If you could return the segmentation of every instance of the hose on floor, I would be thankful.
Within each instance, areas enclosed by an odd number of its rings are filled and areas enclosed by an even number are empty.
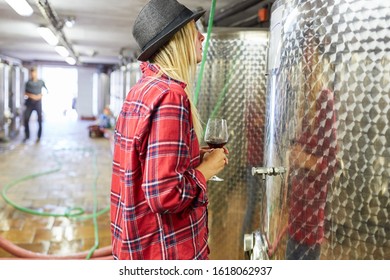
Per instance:
[[[78,150],[91,152],[93,156],[93,166],[94,174],[93,193],[94,193],[93,214],[85,215],[84,209],[80,207],[76,207],[70,208],[63,213],[51,213],[33,210],[22,206],[12,201],[7,194],[8,190],[19,183],[58,172],[62,169],[62,165],[57,156],[53,156],[57,166],[55,168],[42,172],[40,172],[22,177],[6,185],[3,189],[1,194],[4,200],[15,208],[23,212],[34,215],[50,217],[60,217],[73,218],[83,220],[92,218],[94,226],[94,234],[95,238],[93,247],[87,253],[83,253],[66,256],[57,256],[34,253],[21,248],[13,244],[0,236],[0,248],[2,248],[13,255],[20,258],[39,259],[61,259],[84,258],[89,259],[98,257],[101,258],[102,251],[105,253],[102,258],[112,258],[111,251],[111,246],[106,247],[98,250],[99,244],[98,230],[97,217],[109,211],[109,206],[97,212],[97,185],[98,175],[96,155],[94,149],[76,149]],[[94,254],[97,250],[99,254]],[[62,151],[67,149],[57,150]]]
[[[112,254],[112,250],[111,246],[102,247],[102,248],[91,251],[82,252],[74,254],[66,255],[62,256],[54,255],[50,255],[32,252],[18,246],[6,239],[0,236],[0,248],[4,249],[7,252],[19,259],[30,259],[53,260],[59,260],[82,259],[90,259],[94,260],[101,259],[113,259]],[[0,259],[7,259],[5,258],[0,258]],[[16,259],[14,258],[8,258],[11,259]]]

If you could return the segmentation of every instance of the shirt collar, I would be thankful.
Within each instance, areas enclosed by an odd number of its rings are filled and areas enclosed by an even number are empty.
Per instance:
[[[156,76],[156,74],[158,74],[160,70],[160,68],[157,64],[153,64],[148,62],[142,62],[140,65],[141,70],[144,75],[147,76]],[[183,82],[170,77],[168,75],[164,74],[160,77],[169,81],[174,81],[174,82],[179,84],[183,89],[186,87],[186,83]]]

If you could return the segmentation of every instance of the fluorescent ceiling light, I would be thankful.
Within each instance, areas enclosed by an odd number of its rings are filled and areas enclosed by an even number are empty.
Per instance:
[[[77,64],[76,63],[76,59],[72,57],[67,57],[65,60],[68,64],[73,65]]]
[[[40,35],[44,38],[46,42],[53,46],[57,45],[59,41],[56,35],[52,32],[50,28],[41,26],[42,27],[38,27],[37,29]]]
[[[56,45],[55,49],[57,52],[58,53],[63,57],[67,57],[69,56],[69,52],[68,49],[63,46],[59,46],[61,45],[57,46]]]
[[[69,17],[65,19],[65,24],[68,28],[72,28],[74,26],[75,22],[75,18],[73,17]]]
[[[19,15],[24,16],[30,16],[33,14],[33,10],[31,6],[28,4],[26,0],[5,0]]]

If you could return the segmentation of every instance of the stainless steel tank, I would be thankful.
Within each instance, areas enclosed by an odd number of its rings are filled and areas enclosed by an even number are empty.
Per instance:
[[[118,69],[110,73],[110,107],[114,115],[114,116],[118,116],[121,110],[125,95],[124,89],[125,87],[124,81],[125,77],[124,73],[125,72],[120,69]]]
[[[110,96],[109,100],[111,109],[113,112],[114,116],[118,116],[121,110],[124,101],[130,89],[138,80],[141,76],[140,66],[139,62],[133,62],[119,68],[110,73]]]
[[[244,234],[251,232],[259,226],[259,217],[261,194],[261,180],[251,175],[251,167],[261,165],[263,161],[263,131],[265,115],[266,73],[266,63],[268,39],[268,31],[257,29],[248,30],[215,28],[211,34],[209,48],[201,83],[197,106],[205,127],[208,117],[215,116],[226,118],[229,131],[229,141],[226,147],[230,150],[229,159],[229,164],[218,176],[224,178],[223,182],[208,181],[210,245],[210,259],[244,259],[243,240]]]
[[[342,0],[338,1],[318,0],[277,0],[272,7],[268,72],[267,107],[264,160],[264,167],[285,167],[287,172],[266,177],[267,200],[265,214],[261,221],[260,232],[266,242],[266,257],[273,259],[300,258],[343,259],[390,259],[390,194],[390,1]]]
[[[9,137],[9,128],[11,112],[9,106],[9,71],[10,67],[8,64],[0,62],[0,141],[8,141]]]
[[[24,95],[24,79],[23,67],[19,65],[12,65],[10,72],[10,79],[9,106],[11,114],[10,115],[10,121],[9,138],[15,138],[19,133],[23,124],[23,117]]]
[[[0,141],[7,142],[18,135],[22,126],[24,101],[24,79],[26,74],[26,70],[20,63],[14,64],[6,60],[0,62]]]

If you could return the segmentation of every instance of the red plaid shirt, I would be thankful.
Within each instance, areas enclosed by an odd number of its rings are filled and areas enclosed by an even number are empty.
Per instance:
[[[116,124],[111,191],[111,227],[114,259],[208,259],[208,242],[206,181],[202,173],[195,169],[200,163],[200,148],[192,123],[189,100],[184,90],[185,84],[164,75],[159,78],[154,78],[159,69],[155,65],[144,62],[140,65],[143,75],[136,85],[131,89],[124,103]]]
[[[333,93],[325,88],[320,94],[316,101],[317,113],[313,130],[304,116],[302,133],[296,142],[304,148],[306,153],[316,156],[318,159],[317,163],[310,170],[301,168],[291,170],[292,186],[290,202],[289,229],[289,234],[297,241],[307,245],[312,245],[316,243],[321,243],[324,236],[324,221],[326,200],[328,189],[332,183],[335,175],[337,148],[336,129],[335,125],[336,121]]]

